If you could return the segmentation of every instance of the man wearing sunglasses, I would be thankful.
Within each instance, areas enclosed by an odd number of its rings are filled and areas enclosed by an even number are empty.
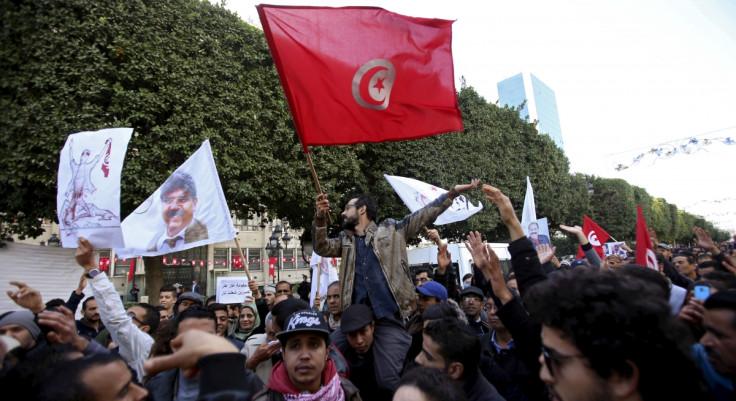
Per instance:
[[[179,246],[208,239],[208,231],[206,225],[194,217],[197,204],[197,192],[194,180],[190,174],[182,172],[175,172],[166,180],[161,189],[160,195],[163,220],[166,228],[156,235],[147,248],[148,252],[160,251],[175,251]]]

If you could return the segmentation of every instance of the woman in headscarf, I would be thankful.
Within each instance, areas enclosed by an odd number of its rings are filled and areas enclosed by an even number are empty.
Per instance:
[[[253,334],[257,333],[256,329],[258,329],[260,325],[260,318],[258,313],[256,304],[252,302],[250,303],[245,303],[241,308],[237,328],[232,334],[233,337],[244,342]]]

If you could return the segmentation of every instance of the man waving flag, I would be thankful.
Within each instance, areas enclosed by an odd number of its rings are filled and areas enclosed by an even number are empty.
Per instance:
[[[299,7],[260,5],[257,7],[266,37],[289,104],[298,135],[306,154],[310,145],[340,145],[413,139],[463,129],[455,89],[451,47],[452,21],[409,17],[372,7]]]

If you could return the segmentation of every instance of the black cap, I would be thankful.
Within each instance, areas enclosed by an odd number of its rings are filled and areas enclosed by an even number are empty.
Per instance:
[[[486,298],[485,297],[483,293],[482,290],[477,287],[473,286],[469,286],[462,290],[461,295],[461,296],[472,295],[477,295],[482,299]]]
[[[275,335],[284,347],[289,337],[295,334],[304,333],[316,333],[322,335],[325,339],[325,344],[330,345],[330,335],[329,328],[322,314],[312,309],[296,311],[287,318],[284,330]]]
[[[340,330],[346,334],[357,331],[374,321],[374,315],[372,309],[366,305],[362,304],[353,304],[344,310],[340,322]]]

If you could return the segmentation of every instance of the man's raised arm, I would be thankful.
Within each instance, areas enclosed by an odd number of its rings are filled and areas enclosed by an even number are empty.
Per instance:
[[[89,278],[89,273],[98,267],[92,246],[85,238],[81,237],[78,240],[78,247],[75,254],[75,258],[78,264],[83,267],[88,277],[88,281],[97,302],[101,319],[110,333],[115,344],[119,346],[120,354],[138,374],[138,379],[142,381],[145,374],[143,363],[147,358],[154,341],[152,337],[138,328],[127,314],[119,295],[115,289],[113,283],[109,280],[104,272],[100,272],[93,277]]]
[[[331,239],[327,238],[327,227],[326,222],[329,211],[329,202],[327,194],[319,194],[316,199],[316,207],[315,216],[312,225],[312,239],[315,252],[319,255],[325,257],[341,257],[341,241],[338,239]]]

